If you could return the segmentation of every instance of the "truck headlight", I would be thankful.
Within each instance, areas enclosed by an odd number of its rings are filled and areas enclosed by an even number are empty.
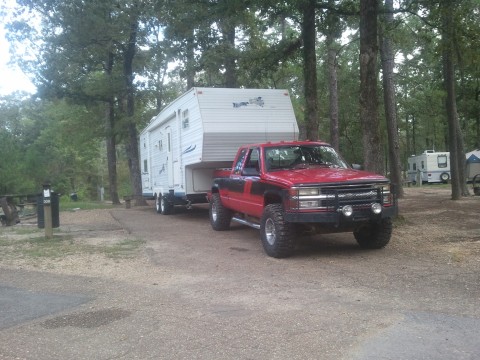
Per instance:
[[[382,193],[382,203],[385,204],[389,204],[392,202],[391,199],[391,189],[390,185],[391,184],[381,185],[380,189]]]
[[[319,194],[319,189],[317,188],[302,188],[298,189],[298,195],[301,196],[315,196]]]
[[[299,203],[299,207],[300,209],[317,208],[318,206],[318,201],[316,200],[300,200]]]

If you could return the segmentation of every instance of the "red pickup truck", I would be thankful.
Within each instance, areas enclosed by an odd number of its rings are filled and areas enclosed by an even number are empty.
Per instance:
[[[232,220],[259,229],[264,250],[270,256],[278,258],[288,257],[294,253],[296,235],[306,231],[312,233],[353,232],[355,239],[362,248],[377,249],[386,246],[390,239],[392,231],[392,219],[397,213],[397,205],[394,191],[388,179],[380,175],[352,168],[329,144],[322,142],[295,141],[291,142],[268,143],[247,145],[240,148],[233,163],[233,169],[219,171],[214,180],[209,198],[210,204],[209,214],[212,228],[219,231],[228,229]]]

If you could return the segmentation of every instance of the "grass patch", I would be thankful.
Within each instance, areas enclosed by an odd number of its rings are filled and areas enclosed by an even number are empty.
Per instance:
[[[11,226],[11,232],[12,234],[21,235],[26,235],[35,234],[39,233],[44,232],[44,229],[40,229],[36,227],[17,227],[13,226],[12,228]]]
[[[53,236],[52,238],[38,237],[23,240],[25,246],[18,248],[19,252],[23,257],[32,258],[46,258],[55,259],[75,254],[77,250],[72,236],[66,235],[68,236]],[[21,244],[22,241],[18,242]]]
[[[78,209],[84,210],[103,209],[110,209],[115,207],[113,205],[109,203],[99,202],[77,201],[78,202],[68,201],[61,201],[59,210],[62,211],[70,211]]]
[[[115,259],[130,258],[135,257],[140,249],[145,244],[145,240],[129,239],[125,239],[121,240],[117,243],[107,244],[87,244],[81,241],[75,240],[73,235],[55,235],[51,238],[47,238],[39,236],[31,237],[11,237],[0,240],[0,258],[7,259],[15,259],[36,260],[45,259],[55,260],[74,255],[99,254],[109,258]]]

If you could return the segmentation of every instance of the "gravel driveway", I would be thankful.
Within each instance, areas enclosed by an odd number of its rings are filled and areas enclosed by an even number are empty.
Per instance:
[[[152,207],[60,213],[61,229],[55,236],[62,245],[63,256],[33,257],[25,250],[39,245],[29,242],[21,251],[2,239],[19,239],[26,235],[2,231],[0,238],[2,261],[0,268],[0,359],[353,359],[478,359],[480,324],[480,197],[473,197],[456,202],[450,201],[448,189],[427,186],[407,189],[407,195],[400,205],[401,217],[397,220],[391,243],[381,251],[361,251],[350,233],[302,238],[294,257],[280,260],[267,257],[263,252],[258,231],[236,224],[228,232],[215,232],[210,227],[207,208],[200,206],[188,211],[182,209],[172,216],[162,216],[155,213]]]

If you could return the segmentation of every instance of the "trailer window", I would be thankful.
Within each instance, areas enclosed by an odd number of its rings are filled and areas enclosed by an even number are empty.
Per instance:
[[[148,163],[146,158],[144,161],[144,171],[142,172],[147,173],[148,171]]]
[[[447,166],[447,156],[445,155],[439,155],[437,158],[438,167],[441,168],[446,168]]]
[[[184,110],[182,114],[182,125],[183,129],[185,129],[189,127],[189,114],[188,109],[186,110]]]
[[[413,170],[416,171],[417,170],[416,163],[413,163]]]
[[[422,170],[425,169],[424,162],[422,159],[421,164],[421,168]]]

